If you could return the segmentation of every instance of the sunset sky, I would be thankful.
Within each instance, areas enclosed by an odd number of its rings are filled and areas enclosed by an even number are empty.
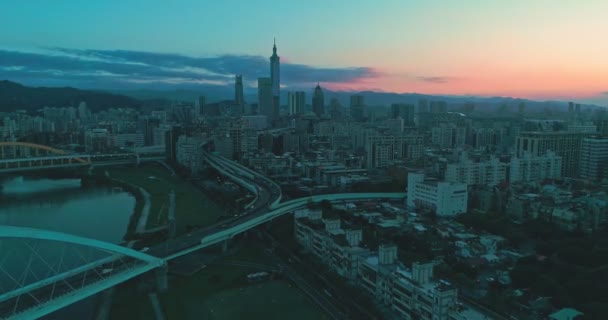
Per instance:
[[[565,0],[455,1],[364,0],[360,1],[341,0],[273,1],[258,0],[186,1],[137,0],[73,1],[16,1],[0,0],[0,78],[36,85],[68,85],[92,88],[188,87],[193,88],[200,84],[231,85],[233,74],[243,74],[248,85],[255,86],[256,77],[268,76],[273,36],[277,39],[278,52],[281,57],[282,80],[286,88],[308,88],[318,81],[324,86],[336,90],[367,90],[437,94],[523,97],[537,99],[560,99],[608,104],[608,0],[569,1]]]

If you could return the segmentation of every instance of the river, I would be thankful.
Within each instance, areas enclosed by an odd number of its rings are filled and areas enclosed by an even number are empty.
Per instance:
[[[43,229],[71,234],[114,243],[121,243],[127,231],[129,221],[136,204],[135,197],[119,188],[103,187],[95,187],[83,188],[79,179],[62,179],[56,180],[35,178],[11,177],[0,182],[0,224]],[[93,301],[87,301],[84,306],[81,302],[58,313],[46,319],[66,319],[66,315],[75,316],[82,320],[88,318],[92,309]]]

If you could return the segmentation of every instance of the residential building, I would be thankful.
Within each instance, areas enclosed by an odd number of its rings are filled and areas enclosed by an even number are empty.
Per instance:
[[[529,131],[520,133],[516,140],[516,154],[519,158],[526,152],[530,152],[532,156],[541,156],[545,154],[550,150],[562,158],[562,176],[567,177],[575,177],[578,175],[579,163],[581,156],[581,144],[583,138],[591,135],[588,133],[561,131],[543,132],[534,132]]]
[[[458,182],[447,182],[432,180],[426,180],[423,173],[418,173],[410,172],[408,175],[407,198],[407,207],[412,208],[420,207],[430,209],[435,212],[438,216],[452,216],[467,212],[468,193],[467,184]]]
[[[91,129],[86,131],[85,132],[85,150],[88,152],[105,152],[109,150],[110,145],[109,134],[107,129]]]
[[[500,161],[498,158],[492,156],[490,159],[476,162],[467,157],[466,153],[463,153],[458,162],[447,164],[445,175],[445,180],[449,182],[460,182],[469,185],[480,185],[495,186],[506,180],[508,164]]]
[[[365,107],[364,96],[360,95],[352,95],[350,98],[350,115],[352,119],[356,122],[363,122],[365,119]]]
[[[122,133],[120,134],[115,134],[109,135],[110,141],[110,145],[117,147],[126,147],[130,148],[139,147],[144,147],[144,134],[140,133]]]
[[[588,137],[582,139],[580,167],[580,177],[586,179],[594,180],[598,179],[607,178],[606,174],[608,173],[608,137]]]
[[[317,257],[341,276],[353,281],[357,277],[359,261],[369,254],[369,250],[360,246],[362,239],[362,230],[358,229],[342,229],[340,219],[323,219],[321,211],[315,211],[306,209],[296,212],[294,222],[294,234],[297,242]]]
[[[422,156],[423,146],[423,137],[416,134],[401,135],[387,134],[383,134],[375,132],[368,132],[366,137],[364,146],[367,154],[365,164],[367,168],[384,168],[397,161],[401,161],[407,159],[418,159]]]
[[[436,281],[432,279],[433,273],[433,263],[413,263],[410,268],[405,268],[397,259],[397,247],[393,245],[380,245],[377,254],[369,256],[359,264],[359,284],[378,301],[387,306],[401,319],[442,320],[454,319],[452,317],[457,314],[458,296],[458,289],[444,280]]]
[[[391,118],[395,119],[398,118],[402,118],[404,121],[406,126],[414,126],[415,105],[411,104],[391,104]]]
[[[541,181],[547,179],[557,179],[562,177],[562,158],[552,151],[547,151],[544,155],[534,156],[528,152],[523,153],[521,156],[512,158],[509,164],[509,182],[526,182]]]
[[[432,144],[442,148],[461,147],[465,145],[466,141],[466,128],[457,126],[452,124],[445,124],[443,123],[438,126],[431,128],[431,140]]]

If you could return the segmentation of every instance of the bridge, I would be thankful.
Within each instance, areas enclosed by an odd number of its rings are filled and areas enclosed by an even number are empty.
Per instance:
[[[121,246],[99,241],[61,233],[34,229],[8,226],[2,225],[0,229],[0,318],[21,319],[35,319],[91,296],[149,271],[166,266],[164,260]]]
[[[323,201],[338,202],[346,201],[404,199],[406,193],[351,193],[318,195],[281,202],[282,194],[278,185],[260,174],[235,162],[206,152],[203,158],[209,165],[230,178],[254,194],[255,198],[243,215],[168,240],[150,248],[144,253],[122,247],[88,239],[71,240],[73,236],[38,230],[7,227],[8,233],[0,228],[0,237],[20,235],[21,242],[26,243],[33,239],[57,241],[73,244],[84,244],[85,248],[98,249],[111,255],[80,262],[67,271],[50,268],[51,272],[28,282],[24,281],[23,270],[28,270],[34,262],[46,266],[54,266],[43,259],[33,261],[24,259],[26,268],[2,269],[2,261],[8,261],[0,241],[0,272],[6,275],[13,285],[7,290],[0,286],[0,318],[7,316],[25,320],[29,316],[41,316],[150,271],[156,268],[158,287],[162,289],[164,271],[169,262],[199,250],[218,244],[227,247],[229,241],[236,236],[283,215],[305,207],[311,203]]]
[[[69,153],[65,151],[47,146],[24,142],[0,142],[0,173],[7,173],[28,171],[49,169],[72,168],[83,166],[98,166],[121,165],[134,163],[138,164],[142,162],[153,161],[160,161],[165,159],[165,151],[164,146],[159,147],[155,146],[151,147],[137,148],[127,152],[99,154],[89,154]]]

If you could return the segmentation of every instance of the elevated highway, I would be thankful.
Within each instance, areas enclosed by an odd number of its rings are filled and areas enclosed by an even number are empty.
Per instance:
[[[238,235],[276,218],[307,206],[312,202],[320,202],[326,200],[333,202],[369,200],[401,200],[405,198],[406,193],[351,193],[319,195],[281,202],[281,191],[279,186],[259,173],[226,159],[207,153],[203,158],[214,168],[254,194],[255,198],[244,214],[166,241],[160,244],[152,246],[143,253],[93,240],[52,233],[42,230],[17,230],[0,226],[0,246],[2,236],[39,239],[83,244],[88,248],[99,249],[111,255],[102,258],[83,261],[81,265],[67,271],[52,269],[49,277],[27,284],[18,282],[16,287],[7,291],[0,291],[0,318],[7,317],[18,319],[29,319],[42,316],[152,270],[157,270],[157,283],[162,287],[164,273],[168,262],[213,245],[227,242]],[[19,269],[9,270],[1,270],[2,265],[0,262],[0,271],[9,276],[9,280],[20,277]],[[77,155],[83,162],[94,163],[92,155]],[[60,157],[66,156],[70,159],[75,159],[76,155],[56,155]],[[36,256],[38,252],[32,252],[31,256]]]

